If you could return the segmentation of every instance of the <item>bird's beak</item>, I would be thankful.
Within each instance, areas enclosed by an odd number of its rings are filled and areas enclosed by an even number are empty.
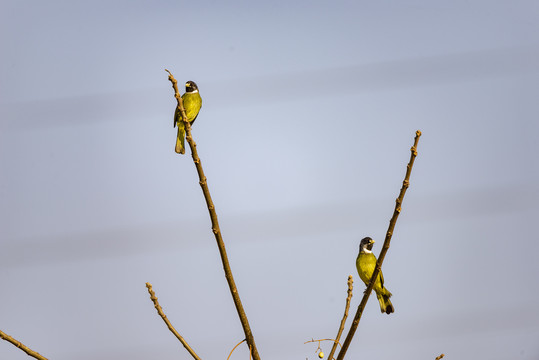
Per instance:
[[[370,243],[375,243],[375,241],[371,239]]]

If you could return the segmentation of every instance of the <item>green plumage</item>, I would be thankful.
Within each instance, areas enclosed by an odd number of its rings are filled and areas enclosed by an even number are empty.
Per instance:
[[[366,236],[360,243],[360,251],[356,260],[356,265],[359,276],[364,283],[368,286],[375,268],[377,260],[372,251],[374,240]],[[390,300],[391,294],[384,286],[384,280],[382,272],[380,271],[374,285],[373,289],[377,296],[380,306],[381,312],[389,314],[394,312],[394,308]]]
[[[196,84],[192,81],[188,81],[186,84],[186,92],[182,96],[183,106],[189,123],[193,124],[199,113],[202,104],[202,100]],[[176,153],[181,154],[185,154],[185,125],[181,113],[176,106],[174,117],[174,126],[178,125],[177,139],[175,149]]]

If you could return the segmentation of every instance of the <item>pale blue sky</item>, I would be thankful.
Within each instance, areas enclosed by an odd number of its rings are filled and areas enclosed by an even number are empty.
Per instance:
[[[372,297],[347,358],[391,359],[398,358],[433,359],[443,351],[448,359],[537,359],[539,355],[539,271],[536,220],[539,214],[539,118],[539,4],[534,1],[420,1],[394,2],[340,1],[271,2],[73,1],[3,1],[0,5],[0,243],[0,328],[51,359],[173,359],[190,357],[158,318],[143,284],[151,282],[170,320],[204,359],[224,359],[243,335],[222,271],[207,212],[191,158],[174,154],[175,130],[171,127],[175,101],[164,68],[170,69],[180,83],[196,80],[205,103],[193,130],[217,210],[236,281],[263,359],[316,359],[315,346],[302,344],[312,338],[334,338],[343,311],[348,274],[356,279],[353,308],[357,308],[363,289],[354,267],[360,238],[372,236],[378,253],[398,194],[416,129],[423,132],[409,190],[383,270],[397,312],[383,316]],[[6,342],[0,342],[0,359],[28,359],[27,355]],[[243,347],[231,359],[249,358]]]

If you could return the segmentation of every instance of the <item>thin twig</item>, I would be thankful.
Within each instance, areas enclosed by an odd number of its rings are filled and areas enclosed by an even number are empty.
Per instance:
[[[328,357],[329,360],[332,360],[338,344],[345,325],[346,320],[348,316],[349,309],[352,296],[353,284],[353,279],[352,275],[349,275],[347,283],[348,286],[346,303],[345,310],[343,317],[341,321],[337,336]]]
[[[445,356],[443,353],[441,354],[437,357],[436,358],[435,360],[439,360],[443,358]]]
[[[210,215],[212,225],[212,229],[218,246],[225,274],[234,303],[244,331],[247,343],[252,350],[252,355],[255,360],[260,360],[251,329],[237,289],[232,273],[226,252],[225,245],[222,238],[216,211],[210,193],[205,175],[197,152],[196,145],[191,135],[191,127],[187,119],[177,84],[177,80],[173,76],[170,71],[165,69],[169,74],[168,80],[171,81],[177,101],[177,107],[182,114],[182,118],[185,124],[186,138],[191,150],[193,160],[195,164],[199,178],[199,183],[202,189]]]
[[[336,347],[337,344],[341,346],[341,347],[343,346],[339,343],[338,339],[312,339],[312,340],[304,342],[304,344],[310,343],[313,342],[318,342],[318,346],[316,350],[315,349],[315,353],[318,352],[318,357],[322,359],[324,356],[324,354],[321,347],[321,341],[329,341],[333,342],[334,345],[332,346]],[[331,360],[331,356],[327,359]]]
[[[0,330],[0,338],[7,341],[11,343],[18,348],[19,348],[23,351],[30,356],[40,360],[48,360],[48,359],[37,352],[32,350],[20,342]]]
[[[169,329],[177,338],[191,355],[195,360],[201,360],[197,354],[194,351],[185,340],[176,330],[172,325],[165,314],[158,301],[158,299],[153,290],[151,284],[147,281],[146,286],[150,295],[150,297],[158,313],[166,324]]]
[[[320,342],[323,341],[331,341],[335,343],[340,345],[342,348],[342,346],[338,341],[338,339],[312,339],[312,340],[304,342],[304,344],[307,344],[313,342],[318,342],[319,346],[317,349],[317,350],[319,349],[321,350],[320,346]]]
[[[371,279],[358,308],[348,334],[338,355],[337,360],[343,360],[349,346],[360,321],[364,309],[374,286],[375,280],[381,270],[381,266],[388,250],[397,219],[401,211],[401,207],[405,193],[409,185],[409,180],[414,161],[417,155],[417,147],[419,139],[421,135],[421,131],[417,130],[414,140],[414,144],[411,149],[411,156],[408,165],[404,181],[397,199],[393,215],[390,221],[388,230],[387,230],[384,243],[377,261],[377,263],[372,275]]]
[[[243,339],[243,340],[239,342],[239,343],[235,345],[233,349],[231,351],[228,357],[227,356],[227,360],[229,360],[232,354],[237,347],[241,344],[247,340],[245,339]]]

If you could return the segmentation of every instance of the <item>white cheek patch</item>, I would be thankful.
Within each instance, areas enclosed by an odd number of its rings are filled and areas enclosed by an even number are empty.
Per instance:
[[[365,246],[363,249],[363,252],[369,254],[373,252],[369,250],[368,250]]]

